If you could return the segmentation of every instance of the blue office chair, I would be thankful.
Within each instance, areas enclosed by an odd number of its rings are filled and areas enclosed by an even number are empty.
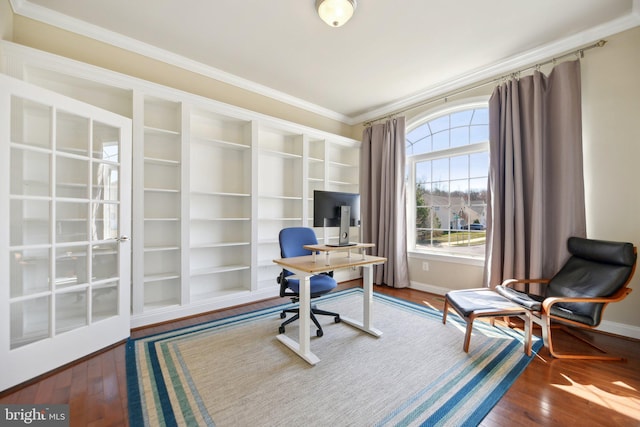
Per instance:
[[[285,258],[310,255],[313,253],[302,246],[306,245],[314,245],[318,243],[315,233],[312,228],[300,227],[283,228],[279,234],[279,240],[281,253],[281,257]],[[337,283],[333,277],[333,271],[312,276],[310,280],[310,295],[312,299],[323,295],[336,288]],[[288,279],[293,273],[287,270],[283,269],[277,281],[280,285],[280,297],[290,297],[293,303],[299,303],[299,279]],[[316,336],[320,337],[323,336],[323,331],[321,326],[315,315],[322,315],[333,316],[336,324],[340,322],[340,314],[318,309],[315,305],[311,305],[311,319],[317,327]],[[288,312],[296,314],[282,323],[279,328],[279,333],[284,333],[286,325],[298,319],[299,319],[299,308],[284,309],[280,316],[283,320]]]

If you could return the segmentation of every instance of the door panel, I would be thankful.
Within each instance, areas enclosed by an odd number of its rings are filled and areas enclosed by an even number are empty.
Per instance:
[[[0,76],[0,169],[4,175],[0,189],[0,363],[3,368],[0,390],[8,388],[129,337],[130,297],[130,240],[122,236],[130,236],[131,138],[131,120],[6,76]]]

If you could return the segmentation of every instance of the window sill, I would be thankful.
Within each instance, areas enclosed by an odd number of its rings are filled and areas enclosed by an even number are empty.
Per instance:
[[[460,264],[484,267],[485,263],[485,259],[484,258],[456,255],[436,253],[421,251],[408,251],[408,258],[420,259],[427,260]]]

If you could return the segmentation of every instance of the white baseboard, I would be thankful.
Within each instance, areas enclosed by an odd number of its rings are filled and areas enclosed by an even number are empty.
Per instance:
[[[279,295],[279,286],[275,285],[275,280],[273,286],[255,291],[235,292],[231,294],[214,298],[204,300],[200,303],[194,303],[184,306],[175,305],[145,313],[136,315],[132,315],[130,322],[130,328],[133,329],[188,317],[216,310],[223,309],[254,302],[269,298],[275,297]]]
[[[624,337],[640,340],[640,327],[636,326],[603,320],[600,325],[596,330]],[[410,288],[438,295],[444,295],[453,289],[440,287],[428,284],[411,281]]]
[[[452,289],[442,287],[411,281],[409,288],[426,292],[444,296],[448,292]]]
[[[621,336],[635,339],[640,340],[640,327],[636,326],[603,320],[597,329],[597,330]]]

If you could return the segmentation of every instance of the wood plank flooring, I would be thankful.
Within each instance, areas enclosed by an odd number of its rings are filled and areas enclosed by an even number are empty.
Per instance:
[[[550,357],[546,349],[542,349],[518,379],[481,423],[483,427],[508,426],[640,426],[640,341],[624,339],[603,334],[588,333],[589,338],[609,351],[627,358],[624,362],[576,361],[557,360]],[[0,393],[0,403],[33,404],[70,404],[71,426],[128,426],[128,421],[124,342],[21,386]],[[275,298],[260,302],[132,331],[134,338],[284,303],[282,299]],[[409,289],[396,289],[376,287],[376,291],[442,310],[443,297]],[[567,349],[579,346],[579,341],[560,335],[560,341]],[[359,285],[358,281],[339,285],[341,289]],[[460,334],[460,352],[464,333]],[[427,366],[428,355],[425,355],[425,370]],[[615,309],[615,304],[609,306],[608,310]]]

